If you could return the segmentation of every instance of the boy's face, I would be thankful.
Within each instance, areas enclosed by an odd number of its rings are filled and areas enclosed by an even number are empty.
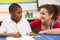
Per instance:
[[[41,16],[40,17],[42,22],[45,22],[49,20],[49,18],[50,20],[52,15],[47,12],[49,11],[45,8],[41,8],[40,13]]]
[[[17,21],[21,21],[20,20],[22,17],[22,8],[17,7],[14,12],[11,12],[11,18]]]

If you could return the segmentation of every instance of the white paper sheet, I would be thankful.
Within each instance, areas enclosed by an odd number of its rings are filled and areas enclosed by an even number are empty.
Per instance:
[[[33,36],[22,36],[21,38],[17,38],[11,37],[7,37],[7,40],[35,40],[31,37]]]

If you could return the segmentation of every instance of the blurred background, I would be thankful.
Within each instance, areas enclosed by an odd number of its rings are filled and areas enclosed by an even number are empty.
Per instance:
[[[10,9],[8,9],[10,4],[13,3],[19,3],[17,4],[21,5],[23,11],[22,14],[23,18],[26,18],[29,22],[34,20],[40,17],[40,14],[38,10],[38,7],[44,4],[55,4],[60,5],[60,0],[0,0],[0,23],[4,20],[9,18],[10,17],[9,12],[8,10]]]

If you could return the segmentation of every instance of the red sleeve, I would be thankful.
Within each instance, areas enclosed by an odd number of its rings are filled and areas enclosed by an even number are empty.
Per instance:
[[[56,23],[53,27],[54,28],[60,28],[60,23]]]
[[[41,20],[39,19],[36,20],[30,23],[31,30],[32,29],[38,28],[37,29],[39,32],[41,30],[40,26],[41,28]]]

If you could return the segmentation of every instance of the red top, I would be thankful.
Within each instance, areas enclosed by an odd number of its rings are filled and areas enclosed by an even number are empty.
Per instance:
[[[52,28],[60,28],[60,23],[55,23],[54,27]]]
[[[38,19],[30,23],[31,29],[33,29],[37,28],[38,32],[41,31],[41,27],[42,23],[40,19]],[[53,26],[53,28],[60,28],[60,24],[59,23],[55,23]]]

